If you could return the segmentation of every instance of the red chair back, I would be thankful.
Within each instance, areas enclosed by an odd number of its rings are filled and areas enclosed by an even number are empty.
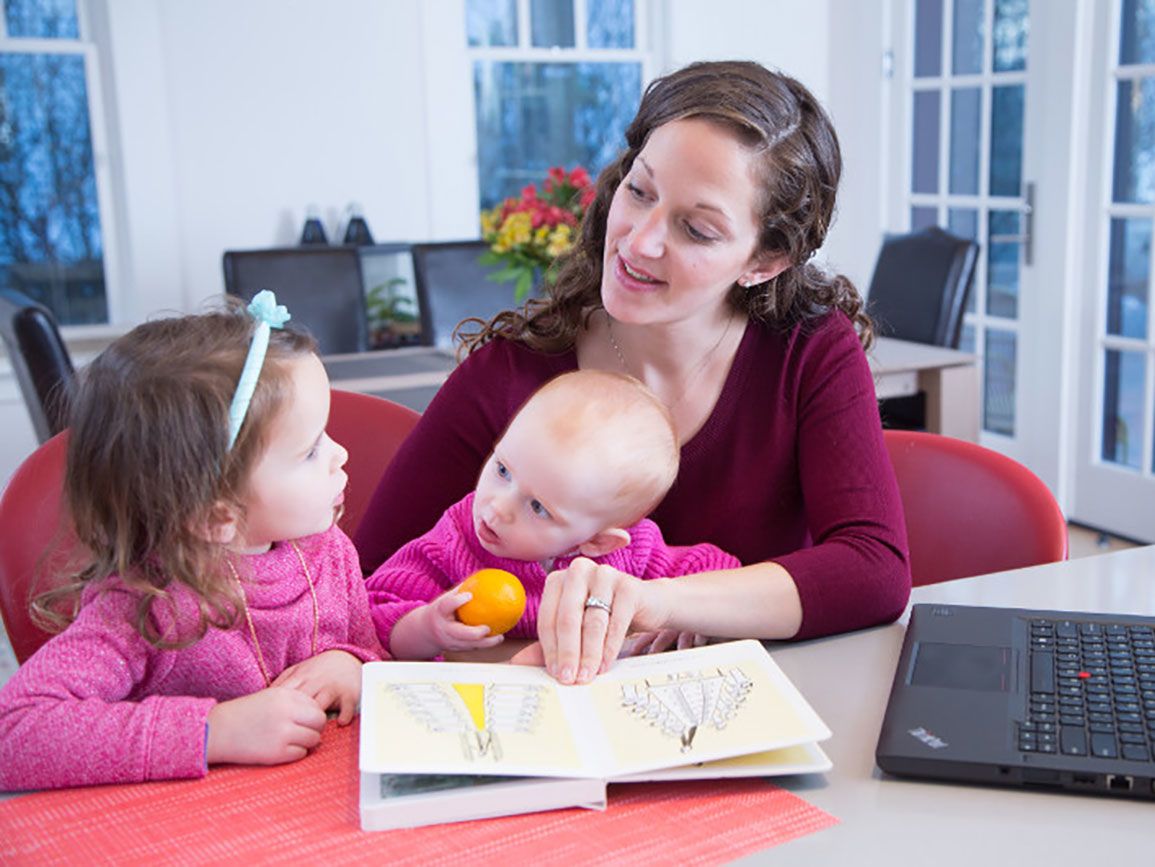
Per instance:
[[[55,551],[67,551],[73,538],[70,523],[62,520],[61,505],[68,433],[64,431],[48,439],[20,465],[0,496],[0,601],[0,612],[16,659],[22,663],[51,636],[34,624],[28,612],[32,593],[46,586],[38,580],[45,560]]]
[[[349,478],[344,511],[339,523],[350,537],[354,534],[378,482],[398,448],[420,417],[416,411],[386,399],[371,395],[333,389],[328,429],[331,437],[349,451],[349,458],[345,468]]]
[[[1012,459],[977,444],[925,432],[885,430],[884,437],[897,477],[904,508],[910,549],[913,582],[916,586],[1067,559],[1068,549],[1067,527],[1063,514],[1049,489],[1033,472]]]

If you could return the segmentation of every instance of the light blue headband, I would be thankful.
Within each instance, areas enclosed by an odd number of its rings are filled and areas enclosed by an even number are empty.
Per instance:
[[[246,310],[257,322],[245,362],[229,409],[228,430],[228,450],[232,448],[245,418],[267,353],[271,328],[281,328],[291,317],[285,306],[277,304],[275,294],[269,290],[262,290],[255,295]]]

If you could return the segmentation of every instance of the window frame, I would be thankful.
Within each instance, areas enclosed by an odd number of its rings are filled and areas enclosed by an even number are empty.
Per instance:
[[[475,165],[480,166],[480,153],[483,143],[477,139],[476,113],[477,106],[473,80],[476,62],[516,63],[552,65],[581,64],[637,63],[640,68],[641,89],[637,95],[639,101],[648,83],[653,80],[657,60],[651,30],[650,0],[633,0],[634,24],[634,44],[632,48],[589,48],[588,43],[588,6],[586,0],[573,0],[575,46],[536,47],[532,45],[531,0],[516,0],[518,44],[509,46],[469,46],[464,28],[459,36],[466,53],[471,107],[474,114],[473,130],[476,147],[474,153]],[[481,208],[481,187],[479,177],[473,201]],[[469,0],[460,0],[463,11]]]
[[[65,340],[99,338],[118,334],[122,330],[118,325],[122,308],[116,215],[112,205],[113,180],[109,146],[107,116],[105,111],[99,47],[92,35],[90,0],[76,0],[77,38],[9,37],[3,5],[0,0],[0,54],[50,54],[79,56],[83,58],[98,218],[100,222],[102,262],[107,319],[104,323],[74,324],[59,324]]]

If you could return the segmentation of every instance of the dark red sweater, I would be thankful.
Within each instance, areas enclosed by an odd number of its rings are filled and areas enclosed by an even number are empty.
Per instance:
[[[783,333],[755,323],[748,325],[717,404],[700,431],[683,446],[678,480],[652,516],[670,545],[711,542],[748,564],[772,559],[791,573],[801,597],[803,618],[797,639],[836,633],[894,620],[904,610],[911,585],[901,500],[882,437],[872,378],[865,355],[846,316],[835,313],[804,322]],[[445,510],[472,490],[484,461],[513,414],[535,389],[553,376],[577,368],[574,352],[546,356],[508,340],[496,340],[470,355],[450,376],[386,471],[354,539],[367,574],[405,543],[429,531]]]

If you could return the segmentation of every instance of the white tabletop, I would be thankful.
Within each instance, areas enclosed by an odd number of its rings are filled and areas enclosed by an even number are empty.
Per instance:
[[[741,861],[797,865],[880,865],[929,864],[937,867],[1015,864],[1096,865],[1123,855],[1130,864],[1152,863],[1155,853],[1155,802],[1121,798],[904,780],[885,776],[875,767],[874,752],[905,626],[896,624],[848,635],[792,645],[769,645],[774,657],[830,727],[835,735],[823,744],[835,767],[822,778],[784,780],[785,787],[841,820],[838,825]],[[911,601],[1155,615],[1155,545],[1061,563],[916,588]]]

